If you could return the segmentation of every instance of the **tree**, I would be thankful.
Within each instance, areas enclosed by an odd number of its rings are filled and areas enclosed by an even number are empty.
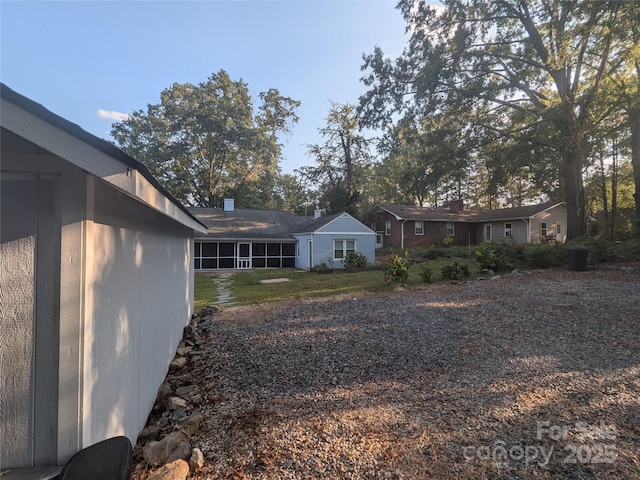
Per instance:
[[[369,148],[369,141],[359,132],[359,121],[354,104],[339,104],[332,102],[325,126],[318,129],[324,140],[324,144],[313,144],[308,146],[309,153],[315,160],[315,166],[306,166],[296,170],[302,179],[315,187],[321,194],[319,200],[320,206],[330,213],[345,211],[358,217],[359,211],[359,202],[363,187],[367,181],[365,173],[367,167],[372,160]]]
[[[385,57],[380,48],[365,57],[364,69],[370,72],[362,79],[370,90],[361,98],[360,107],[365,125],[387,125],[394,114],[416,117],[446,113],[453,108],[455,113],[465,106],[471,114],[470,123],[482,123],[486,132],[492,132],[494,138],[515,138],[540,131],[547,135],[537,141],[556,151],[557,167],[568,211],[567,234],[569,239],[586,234],[585,196],[582,177],[590,152],[589,135],[601,114],[594,107],[594,100],[602,89],[603,81],[622,69],[620,50],[626,47],[613,32],[621,2],[542,0],[532,1],[500,0],[493,2],[469,2],[461,0],[444,0],[445,9],[432,7],[422,1],[400,0],[399,7],[412,34],[408,45],[401,56],[394,60]],[[515,111],[528,123],[515,126],[509,121]]]
[[[240,207],[270,206],[274,202],[273,193],[279,170],[279,158],[282,152],[277,136],[287,132],[298,119],[295,112],[300,102],[281,96],[276,88],[258,95],[262,102],[255,113],[247,84],[241,80],[234,82],[224,70],[220,70],[198,85],[175,83],[160,93],[160,104],[148,105],[146,110],[135,110],[128,119],[113,125],[111,133],[119,147],[143,163],[176,198],[187,205],[216,207],[224,197],[234,197]]]

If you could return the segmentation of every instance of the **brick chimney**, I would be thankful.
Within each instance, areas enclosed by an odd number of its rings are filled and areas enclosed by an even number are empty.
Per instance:
[[[450,212],[453,213],[459,213],[463,211],[464,207],[464,201],[461,199],[456,199],[458,200],[454,200],[450,201],[450,206],[449,204]]]

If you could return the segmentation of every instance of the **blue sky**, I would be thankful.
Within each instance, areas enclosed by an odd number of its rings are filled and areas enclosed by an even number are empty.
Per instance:
[[[399,55],[405,44],[404,23],[394,1],[203,1],[0,1],[0,80],[10,87],[97,136],[108,139],[114,112],[128,113],[159,101],[160,91],[174,83],[201,83],[212,73],[224,68],[234,80],[244,79],[254,97],[272,87],[303,103],[297,113],[301,119],[285,142],[284,158],[281,167],[284,173],[292,173],[295,168],[313,163],[304,145],[323,142],[316,129],[324,125],[331,101],[356,103],[366,87],[360,82],[362,54],[372,52],[376,44],[392,56]]]

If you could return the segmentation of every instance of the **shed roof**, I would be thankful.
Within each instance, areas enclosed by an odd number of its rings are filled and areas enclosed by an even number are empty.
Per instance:
[[[91,134],[77,125],[50,111],[40,104],[16,92],[3,83],[0,83],[0,96],[3,104],[1,120],[2,127],[15,134],[26,139],[43,149],[65,160],[75,164],[92,174],[102,178],[110,184],[149,206],[197,231],[204,231],[204,226],[176,199],[158,182],[144,165],[109,142]],[[125,170],[136,170],[146,182],[139,182],[135,188],[127,189],[109,178],[107,172],[110,168],[99,159],[90,159],[84,152],[80,152],[67,142],[53,140],[60,132],[69,136],[123,166]],[[47,125],[55,129],[53,133],[46,129]],[[144,186],[149,186],[159,194],[155,194]],[[19,110],[11,109],[11,105],[18,107]],[[42,122],[34,121],[34,117]]]

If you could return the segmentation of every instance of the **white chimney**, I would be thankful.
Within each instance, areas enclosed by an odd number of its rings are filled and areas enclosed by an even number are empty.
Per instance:
[[[223,210],[226,212],[234,212],[235,208],[235,200],[233,199],[229,199],[225,198],[224,201],[224,205]]]
[[[314,220],[320,218],[322,215],[322,210],[320,209],[316,209],[315,211],[314,209],[314,214],[313,218]]]

